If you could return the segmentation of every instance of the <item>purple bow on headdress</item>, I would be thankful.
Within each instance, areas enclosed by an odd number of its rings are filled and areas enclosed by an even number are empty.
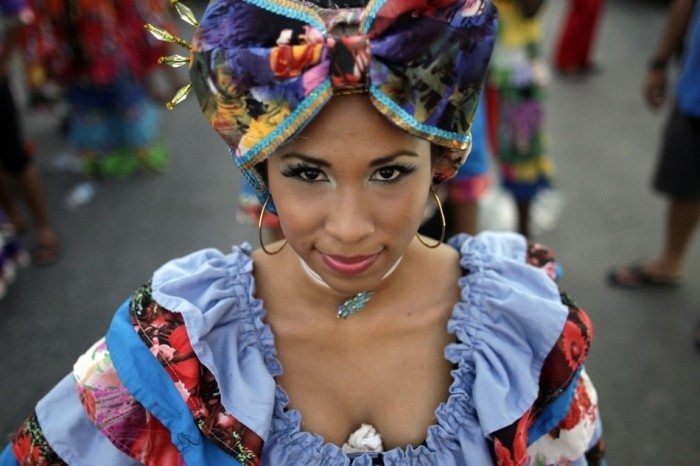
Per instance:
[[[365,8],[322,9],[310,3],[285,0],[212,0],[205,12],[194,38],[190,74],[203,111],[231,149],[234,160],[264,200],[268,191],[255,167],[308,123],[334,94],[367,92],[375,108],[405,131],[446,148],[437,173],[436,182],[451,177],[465,158],[470,145],[469,131],[494,43],[496,28],[496,11],[489,0],[399,0],[369,1]],[[357,27],[348,35],[331,35],[331,29],[342,24]]]

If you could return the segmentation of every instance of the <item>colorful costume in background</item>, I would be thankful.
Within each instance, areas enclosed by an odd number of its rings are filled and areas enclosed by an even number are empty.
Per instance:
[[[157,59],[167,51],[165,45],[152,38],[144,29],[145,22],[169,26],[173,22],[165,0],[136,1],[132,0],[99,1],[85,0],[34,0],[36,22],[25,38],[26,49],[31,70],[41,70],[50,79],[63,87],[70,106],[70,139],[85,161],[85,172],[91,176],[127,177],[140,168],[163,170],[167,162],[167,151],[160,138],[159,111],[147,96],[146,79],[157,65]]]
[[[23,248],[15,232],[14,228],[6,216],[3,210],[0,208],[0,300],[4,297],[9,286],[15,281],[18,267],[27,265],[29,261],[29,256]]]
[[[545,113],[543,102],[545,97],[544,86],[548,79],[548,73],[540,55],[540,22],[538,18],[524,18],[518,0],[494,0],[499,12],[499,26],[497,43],[492,60],[487,85],[487,103],[488,125],[493,150],[500,164],[503,186],[519,201],[531,201],[541,189],[549,187],[553,169],[551,160],[548,156],[543,130]]]
[[[566,17],[558,37],[554,59],[554,65],[560,72],[574,72],[590,70],[593,65],[592,54],[595,33],[599,18],[602,11],[604,0],[569,0],[569,6]]]
[[[532,464],[601,465],[600,425],[595,392],[582,367],[593,334],[589,319],[553,282],[557,267],[550,251],[513,233],[456,236],[450,243],[460,254],[462,300],[454,305],[447,330],[456,338],[443,352],[454,367],[449,398],[436,409],[436,423],[428,428],[423,444],[381,452],[347,453],[315,434],[301,431],[301,413],[288,407],[289,397],[275,379],[284,371],[276,353],[274,331],[266,324],[263,303],[257,298],[249,246],[235,247],[230,255],[210,248],[167,263],[117,311],[106,337],[78,360],[72,372],[43,399],[0,458],[1,465],[42,464],[261,465],[369,466],[373,464],[468,466]],[[402,1],[373,1],[368,8],[325,9],[283,0],[211,1],[199,26],[192,49],[191,77],[205,114],[229,145],[234,159],[260,198],[267,199],[267,186],[256,166],[301,130],[334,94],[365,91],[377,110],[405,131],[433,142],[441,149],[436,182],[454,176],[470,143],[469,131],[495,35],[495,10],[486,0]],[[357,35],[335,37],[328,33],[338,21],[360,26]]]
[[[456,175],[449,181],[448,194],[448,200],[455,202],[466,202],[477,201],[482,198],[490,186],[489,163],[488,134],[486,126],[485,101],[481,99],[477,108],[471,129],[472,141],[472,148],[466,161],[459,169]]]

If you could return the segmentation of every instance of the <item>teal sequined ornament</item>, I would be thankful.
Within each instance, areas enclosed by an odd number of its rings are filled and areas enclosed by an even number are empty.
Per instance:
[[[339,305],[337,309],[337,318],[346,319],[365,308],[369,300],[374,296],[374,292],[370,291],[365,291],[359,293],[352,298]]]

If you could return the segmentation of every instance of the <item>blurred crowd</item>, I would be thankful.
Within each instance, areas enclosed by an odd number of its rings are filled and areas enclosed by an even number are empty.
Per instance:
[[[58,261],[62,252],[60,239],[52,224],[37,166],[33,146],[22,129],[22,115],[13,92],[20,88],[27,96],[28,114],[57,107],[57,126],[71,144],[71,152],[57,155],[56,162],[80,175],[79,180],[66,196],[65,203],[68,208],[76,208],[90,201],[96,193],[99,180],[107,178],[127,179],[138,171],[164,172],[170,157],[160,129],[161,107],[187,82],[171,68],[158,66],[158,58],[170,54],[170,45],[148,33],[143,25],[151,24],[159,28],[174,30],[174,11],[165,0],[97,2],[86,0],[1,0],[0,5],[2,16],[2,38],[0,42],[0,101],[3,120],[1,138],[3,146],[0,177],[0,214],[2,254],[0,258],[0,294],[15,279],[17,267],[25,265],[31,260],[37,266],[48,266]],[[36,230],[31,255],[22,252],[23,237],[32,224]],[[33,222],[28,221],[19,202],[24,200]],[[13,67],[18,69],[19,82],[11,82]]]

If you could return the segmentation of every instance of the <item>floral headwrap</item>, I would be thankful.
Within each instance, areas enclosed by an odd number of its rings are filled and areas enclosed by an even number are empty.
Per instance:
[[[360,8],[322,8],[310,2],[285,0],[212,0],[203,15],[193,41],[190,71],[193,86],[204,113],[228,145],[236,163],[264,201],[268,188],[255,166],[293,137],[318,113],[334,94],[367,92],[374,107],[393,123],[407,132],[444,148],[435,181],[439,182],[453,176],[466,157],[471,141],[469,132],[495,39],[496,11],[489,0],[371,0]],[[357,26],[357,33],[335,37],[329,32],[338,24]]]

